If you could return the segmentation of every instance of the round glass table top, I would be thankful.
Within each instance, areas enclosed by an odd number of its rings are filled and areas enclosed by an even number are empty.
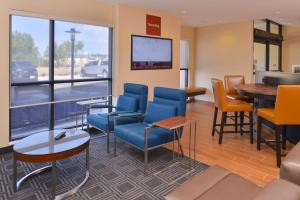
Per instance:
[[[34,134],[17,141],[13,147],[13,151],[17,153],[29,156],[33,156],[50,155],[60,153],[74,149],[75,149],[89,142],[90,138],[89,134],[87,132],[80,130],[70,130],[56,129],[58,130],[46,131]],[[55,136],[56,136],[63,131],[66,131],[66,136],[58,140],[55,140]]]

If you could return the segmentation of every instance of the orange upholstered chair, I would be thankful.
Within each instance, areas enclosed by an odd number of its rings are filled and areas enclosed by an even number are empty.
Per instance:
[[[286,146],[285,125],[300,125],[300,106],[299,102],[300,98],[300,85],[283,85],[278,87],[277,91],[277,95],[275,104],[275,108],[261,108],[257,110],[258,117],[257,138],[257,149],[260,150],[260,144],[265,143],[276,150],[277,167],[280,167],[281,163],[281,138],[282,140],[282,148],[285,150]],[[276,127],[275,134],[275,146],[271,145],[270,141],[265,140],[261,137],[261,133],[262,121],[263,119],[273,123]]]
[[[242,84],[245,84],[245,80],[243,75],[225,75],[224,78],[225,85],[226,97],[230,100],[241,100],[248,99],[248,97],[243,96],[239,95],[236,89],[235,90],[235,86]]]
[[[236,126],[236,125],[237,124],[228,124],[226,123],[226,119],[227,113],[233,112],[234,113],[240,113],[240,122],[238,126],[240,126],[240,132],[242,136],[243,134],[243,125],[248,125],[250,126],[250,130],[244,132],[249,132],[250,134],[250,139],[251,145],[253,142],[253,110],[252,105],[244,101],[238,100],[234,100],[230,101],[226,98],[226,94],[224,88],[223,82],[220,80],[216,79],[212,79],[212,85],[214,96],[215,104],[215,108],[213,124],[212,135],[216,132],[219,134],[219,144],[223,143],[222,142],[223,133],[235,133],[238,131],[224,131],[224,126]],[[246,124],[245,122],[244,124],[244,114],[245,112],[249,112],[249,118],[250,122]],[[219,109],[222,113],[222,115],[221,124],[217,124],[217,117]],[[216,126],[220,126],[220,131],[217,130]]]
[[[238,85],[243,84],[245,84],[245,79],[243,75],[226,75],[224,76],[225,90],[226,94],[226,98],[230,100],[241,100],[251,103],[253,102],[253,98],[248,97],[246,96],[239,95],[235,87]],[[234,116],[230,116],[231,119],[234,119],[231,117],[234,117],[235,124],[237,124],[238,117],[238,113],[234,113]],[[235,130],[237,131],[237,126],[235,126]]]

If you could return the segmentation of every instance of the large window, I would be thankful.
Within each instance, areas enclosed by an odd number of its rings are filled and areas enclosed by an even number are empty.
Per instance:
[[[281,71],[281,67],[282,61],[281,62],[282,52],[282,39],[283,41],[282,32],[282,25],[279,24],[270,20],[266,19],[267,20],[255,20],[254,23],[254,71]]]
[[[10,81],[11,85],[10,92],[11,99],[10,118],[10,125],[11,139],[22,137],[39,131],[62,127],[74,126],[78,114],[83,109],[75,103],[80,99],[94,98],[111,94],[111,87],[112,81],[111,74],[111,58],[112,28],[98,26],[28,17],[11,15],[10,50]]]

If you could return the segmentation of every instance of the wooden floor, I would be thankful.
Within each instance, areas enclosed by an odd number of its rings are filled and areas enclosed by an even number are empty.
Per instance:
[[[224,134],[223,139],[223,144],[219,145],[218,142],[218,133],[213,137],[211,134],[214,107],[211,103],[199,101],[188,104],[187,113],[188,118],[197,119],[197,130],[196,159],[211,166],[217,164],[237,174],[238,174],[260,186],[264,186],[273,179],[277,178],[279,174],[279,170],[276,166],[275,157],[275,151],[263,144],[260,151],[256,151],[256,144],[250,144],[249,135],[245,133],[242,137],[238,134]],[[188,129],[186,128],[182,139],[183,147],[185,154],[188,152]],[[263,133],[268,131],[263,128]],[[293,145],[288,145],[288,150]]]

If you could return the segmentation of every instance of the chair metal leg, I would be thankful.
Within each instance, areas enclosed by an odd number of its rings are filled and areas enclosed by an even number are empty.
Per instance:
[[[107,116],[107,123],[106,127],[107,141],[107,153],[108,155],[110,151],[109,150],[109,144],[110,140],[109,135],[110,137],[109,123],[109,116]]]
[[[277,167],[279,168],[281,164],[281,145],[280,138],[282,131],[282,126],[277,126],[276,129],[275,133],[276,147],[276,155]]]
[[[240,112],[240,135],[242,136],[243,135],[243,131],[244,119],[244,112]]]
[[[259,116],[258,115],[257,122],[257,150],[260,150],[261,140],[261,136],[262,122],[262,118]]]
[[[213,124],[212,131],[212,135],[213,137],[215,132],[216,126],[218,112],[218,108],[216,107],[215,107],[214,113]]]
[[[144,139],[145,137],[144,150],[144,174],[148,173],[147,172],[148,158],[148,134],[149,128],[146,128],[145,130],[145,134]]]
[[[282,149],[286,150],[286,140],[287,142],[286,135],[286,126],[283,126],[282,131]]]
[[[238,113],[236,112],[234,112],[234,116],[235,126],[235,130],[237,133],[238,127]],[[225,123],[226,123],[226,122],[225,121]]]
[[[114,157],[118,156],[117,155],[116,151],[117,145],[117,139],[115,135],[114,136]]]
[[[222,141],[224,129],[225,121],[227,114],[226,112],[222,112],[221,126],[220,130],[219,139],[219,144],[222,144]]]
[[[250,124],[249,122],[250,136],[250,143],[253,144],[253,112],[249,112],[249,120]]]
[[[110,140],[109,136],[110,138],[110,134],[111,133],[107,132],[107,151],[108,155],[110,151],[109,150],[109,145]]]

